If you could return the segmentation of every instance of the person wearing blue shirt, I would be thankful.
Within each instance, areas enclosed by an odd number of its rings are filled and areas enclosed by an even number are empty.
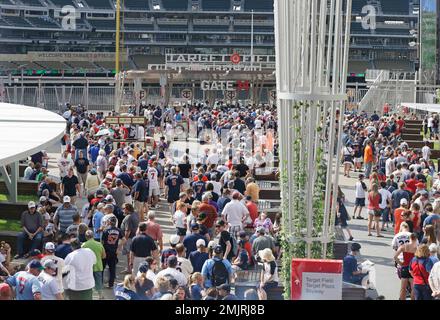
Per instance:
[[[362,279],[368,274],[361,273],[363,272],[358,268],[358,264],[356,256],[360,254],[361,245],[358,243],[353,243],[351,246],[351,251],[343,260],[343,281],[354,284],[360,285],[362,283]]]
[[[122,284],[119,284],[115,287],[114,292],[115,296],[115,300],[140,300],[139,296],[138,295],[135,290],[135,280],[133,276],[131,275],[126,275]]]
[[[209,258],[209,254],[206,252],[205,248],[207,247],[206,245],[206,241],[203,240],[205,239],[200,239],[196,241],[197,250],[190,253],[189,258],[190,261],[193,267],[193,271],[196,272],[201,272],[204,264]]]
[[[14,274],[14,275],[7,278],[6,281],[10,286],[15,287],[16,300],[41,300],[41,286],[40,282],[37,277],[44,268],[38,260],[32,260],[27,267],[28,271],[21,271]]]
[[[91,162],[94,164],[96,163],[97,158],[99,154],[100,148],[98,144],[95,144],[89,148],[89,153]]]
[[[204,264],[201,272],[204,278],[204,282],[205,288],[208,288],[225,283],[231,283],[233,272],[232,265],[227,259],[223,259],[223,250],[221,246],[217,245],[214,249],[214,255],[212,259],[208,259]],[[226,269],[227,275],[218,273],[214,269],[215,265],[217,261],[221,261]],[[215,279],[216,285],[211,281]],[[219,268],[215,269],[218,270]]]
[[[197,250],[197,246],[198,240],[202,239],[203,242],[204,240],[205,247],[206,247],[208,243],[205,237],[199,234],[200,228],[198,224],[196,223],[192,223],[191,226],[191,234],[186,236],[183,240],[183,244],[186,249],[186,258],[190,257],[190,253]]]
[[[127,171],[127,167],[126,165],[122,165],[120,168],[121,172],[117,177],[119,179],[121,179],[124,184],[125,185],[130,188],[135,184],[135,182],[131,176],[125,171]]]
[[[102,234],[101,225],[102,218],[104,217],[104,213],[100,211],[104,206],[104,204],[103,203],[99,203],[97,209],[93,215],[92,222],[94,234],[94,238],[96,241],[100,241],[101,239]]]

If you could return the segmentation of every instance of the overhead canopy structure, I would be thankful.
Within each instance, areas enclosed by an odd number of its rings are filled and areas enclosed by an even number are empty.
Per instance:
[[[402,108],[406,107],[411,109],[429,112],[433,112],[432,113],[436,112],[440,113],[440,104],[430,104],[412,103],[402,103],[401,106]]]
[[[36,153],[52,145],[62,137],[66,128],[66,122],[64,118],[52,112],[43,109],[14,104],[0,103],[0,171],[5,180],[12,201],[16,202],[17,195],[18,161],[28,156]],[[10,176],[4,166],[10,165],[11,169]]]

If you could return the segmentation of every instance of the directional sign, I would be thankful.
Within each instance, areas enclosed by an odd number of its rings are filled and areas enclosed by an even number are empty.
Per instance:
[[[145,117],[106,117],[105,119],[105,123],[109,125],[110,124],[139,124],[144,125],[146,120]]]
[[[271,90],[270,93],[270,97],[274,100],[278,99],[277,98],[277,91],[275,90]]]
[[[230,99],[228,100],[233,100],[235,99],[237,95],[236,91],[225,91],[225,94],[226,98]]]
[[[189,99],[188,100],[192,98],[192,90],[188,89],[183,89],[181,92],[181,97],[185,99]]]

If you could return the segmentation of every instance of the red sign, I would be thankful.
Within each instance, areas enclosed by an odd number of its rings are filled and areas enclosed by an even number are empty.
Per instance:
[[[237,83],[237,90],[244,90],[249,91],[250,86],[250,82],[248,81],[242,81],[238,80]]]
[[[338,299],[338,296],[342,297],[342,260],[304,259],[297,259],[293,258],[291,266],[291,300],[303,300],[308,298],[313,295],[315,299]]]
[[[241,60],[241,58],[239,54],[237,53],[233,53],[235,54],[231,55],[230,59],[233,64],[239,64]]]

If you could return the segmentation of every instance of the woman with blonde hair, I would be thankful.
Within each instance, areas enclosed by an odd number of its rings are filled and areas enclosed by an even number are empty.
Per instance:
[[[432,293],[431,289],[429,285],[429,275],[432,268],[432,263],[430,259],[430,252],[429,247],[425,244],[423,244],[418,247],[412,260],[410,264],[410,273],[413,278],[414,285],[413,286],[414,290],[414,294],[415,300],[432,300]]]
[[[191,295],[192,300],[202,300],[202,298],[206,295],[205,292],[203,284],[203,276],[200,272],[196,272],[191,275],[190,280],[190,285],[189,287]]]
[[[259,288],[266,291],[271,288],[277,287],[279,280],[277,266],[272,250],[269,248],[259,251],[259,255],[263,263],[263,268],[260,279],[260,284]]]
[[[372,232],[371,234],[373,220],[374,220],[377,237],[382,237],[384,236],[380,234],[380,224],[381,210],[379,206],[379,205],[381,201],[381,195],[378,191],[378,184],[374,183],[373,183],[371,187],[371,191],[368,194],[368,199],[369,203],[368,208],[368,236],[372,236]]]
[[[119,284],[115,287],[114,294],[115,292],[115,300],[140,300],[138,295],[135,291],[135,279],[131,274],[125,276],[124,279],[123,283]]]

